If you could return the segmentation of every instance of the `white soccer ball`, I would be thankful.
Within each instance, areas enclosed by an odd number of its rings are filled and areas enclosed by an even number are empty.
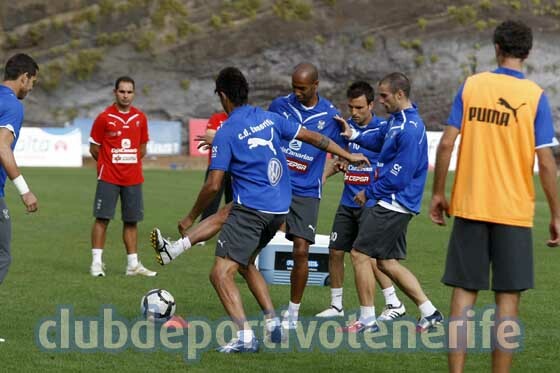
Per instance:
[[[174,298],[171,293],[163,289],[152,289],[143,296],[141,302],[141,312],[143,316],[152,321],[165,321],[171,318],[175,314],[176,304]]]

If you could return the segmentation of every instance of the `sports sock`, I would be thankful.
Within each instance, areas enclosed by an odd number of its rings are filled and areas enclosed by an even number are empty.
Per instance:
[[[102,256],[103,250],[99,248],[93,248],[92,251],[92,259],[93,263],[102,263]]]
[[[192,245],[188,236],[184,236],[180,241],[181,241],[183,251],[185,251],[192,247]]]
[[[387,288],[382,290],[385,300],[385,304],[387,305],[391,305],[395,307],[400,305],[401,303],[396,293],[394,286],[391,286]]]
[[[247,329],[249,330],[241,330],[237,331],[237,335],[238,339],[242,341],[244,343],[249,343],[253,340],[254,336],[253,330],[251,329]]]
[[[139,262],[138,259],[138,254],[136,253],[132,253],[134,254],[128,254],[127,256],[128,268],[133,268],[137,267]]]
[[[343,306],[342,304],[343,294],[343,288],[331,288],[331,305],[335,307],[339,310],[342,310]]]
[[[270,332],[272,332],[276,327],[280,326],[280,321],[278,317],[273,317],[275,318],[270,318],[265,320],[266,330]]]
[[[290,300],[289,304],[288,309],[289,316],[296,319],[298,318],[299,310],[301,303],[299,304],[292,303]]]
[[[419,304],[419,309],[423,318],[424,317],[430,316],[437,310],[430,300],[428,300],[426,301],[420,305]]]
[[[374,323],[376,320],[375,311],[375,307],[373,306],[360,306],[360,315],[359,320],[362,324],[366,325],[370,325]]]

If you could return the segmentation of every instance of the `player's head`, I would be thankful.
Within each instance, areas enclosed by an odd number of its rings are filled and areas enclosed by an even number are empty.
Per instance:
[[[234,67],[226,67],[219,72],[215,82],[215,91],[220,97],[221,102],[224,109],[228,114],[236,107],[237,107],[247,104],[248,100],[249,86],[245,77],[239,69]]]
[[[497,57],[511,58],[515,58],[523,60],[527,58],[532,47],[533,38],[531,28],[522,22],[520,21],[507,20],[498,25],[494,31],[493,40],[496,50]]]
[[[295,68],[292,75],[292,90],[298,101],[303,105],[308,106],[312,106],[316,103],[319,80],[319,75],[318,70],[312,63],[300,63]]]
[[[114,94],[115,96],[115,102],[119,110],[126,111],[130,108],[134,99],[135,93],[135,82],[131,77],[127,76],[122,76],[117,78],[115,82]]]
[[[37,81],[39,69],[38,65],[33,58],[26,54],[20,53],[11,57],[6,63],[4,73],[4,82],[10,82],[10,85],[14,90],[19,100],[23,99],[33,88],[36,81]]]
[[[411,85],[409,80],[404,73],[395,72],[387,75],[378,83],[378,93],[379,101],[385,108],[388,113],[394,113],[402,110],[402,109],[410,104],[409,97],[410,95]]]
[[[375,95],[373,87],[368,83],[364,81],[356,81],[347,89],[348,107],[350,113],[353,121],[360,125],[367,125],[371,121]]]

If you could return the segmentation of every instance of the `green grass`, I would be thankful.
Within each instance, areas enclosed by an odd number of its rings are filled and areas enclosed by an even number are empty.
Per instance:
[[[127,351],[116,353],[101,352],[87,353],[74,352],[58,353],[40,351],[35,342],[35,328],[41,318],[54,316],[58,305],[73,305],[75,317],[98,317],[101,305],[112,304],[123,317],[132,319],[138,316],[140,298],[148,290],[155,287],[167,288],[177,299],[177,313],[189,317],[202,317],[216,321],[224,318],[225,313],[208,279],[208,273],[213,262],[214,239],[202,247],[196,246],[169,267],[157,267],[147,239],[152,226],[159,226],[167,234],[174,235],[177,221],[191,206],[202,183],[203,173],[198,171],[147,170],[144,188],[146,219],[139,225],[140,257],[149,268],[160,271],[156,278],[128,278],[123,275],[126,261],[121,238],[121,224],[118,219],[110,224],[104,257],[107,267],[107,278],[93,278],[89,277],[91,212],[95,183],[95,170],[89,169],[24,169],[25,177],[39,199],[40,212],[27,216],[11,183],[7,185],[7,199],[13,222],[12,252],[14,260],[7,278],[0,288],[3,315],[0,319],[0,335],[8,340],[0,345],[1,371],[183,371],[187,368],[193,371],[300,371],[304,369],[316,371],[447,371],[446,353],[414,352],[402,353],[350,352],[345,350],[329,353],[316,350],[312,352],[264,352],[252,355],[224,356],[215,352],[205,352],[199,361],[186,366],[181,353]],[[539,187],[534,234],[537,288],[523,295],[522,317],[525,327],[524,350],[515,356],[514,371],[557,371],[556,351],[560,341],[556,312],[560,305],[557,288],[560,253],[543,245],[547,236],[548,208]],[[443,270],[449,227],[442,228],[431,225],[426,214],[429,197],[427,193],[421,215],[412,220],[408,233],[409,257],[405,263],[417,276],[434,304],[447,313],[449,308],[450,291],[439,282]],[[341,177],[334,177],[326,184],[317,233],[328,234],[340,194]],[[331,297],[327,287],[308,287],[301,308],[301,316],[311,316],[326,307]],[[353,282],[352,266],[347,257],[346,270],[345,304],[347,311],[357,309],[358,304]],[[489,371],[489,354],[473,353],[467,363],[467,371]],[[289,286],[270,286],[275,307],[286,306],[289,295]],[[239,280],[247,315],[259,316],[259,308],[244,284]],[[492,293],[486,292],[479,297],[479,305],[492,304]],[[409,300],[404,299],[410,315],[416,318],[418,311]],[[376,304],[380,307],[384,302],[377,293]]]

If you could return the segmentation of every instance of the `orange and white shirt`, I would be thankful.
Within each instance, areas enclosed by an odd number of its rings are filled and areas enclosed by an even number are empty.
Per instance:
[[[533,170],[536,148],[554,146],[559,143],[554,136],[554,128],[549,104],[546,96],[538,85],[527,79],[519,71],[503,68],[494,71],[475,74],[467,79],[455,98],[448,124],[460,129],[461,136],[455,180],[451,197],[450,211],[452,215],[468,219],[530,228],[533,224],[535,194],[533,182]]]

